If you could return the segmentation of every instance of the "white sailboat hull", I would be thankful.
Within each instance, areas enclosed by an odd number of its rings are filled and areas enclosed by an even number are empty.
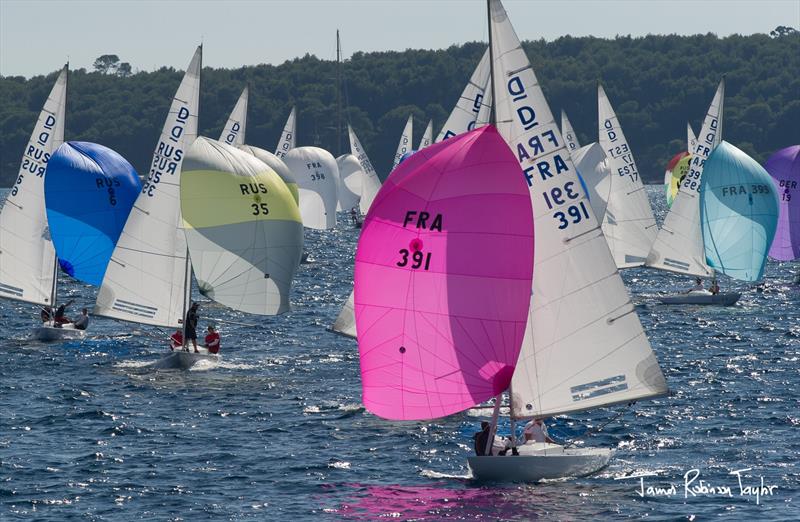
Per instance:
[[[204,347],[198,347],[199,353],[194,353],[191,346],[188,351],[177,350],[171,353],[154,363],[153,367],[160,369],[175,369],[188,370],[201,361],[217,362],[221,359],[219,355],[209,353]]]
[[[34,339],[41,341],[48,342],[64,340],[79,340],[85,338],[85,331],[76,329],[72,324],[65,324],[60,327],[53,326],[52,323],[47,323],[33,329],[31,336]]]
[[[659,300],[662,304],[677,304],[700,305],[707,305],[730,306],[736,303],[741,296],[740,292],[719,293],[715,295],[708,292],[689,292],[691,293],[671,296],[660,297]]]
[[[542,443],[530,444],[518,447],[519,455],[493,456],[477,456],[469,457],[468,462],[474,478],[480,481],[505,482],[537,482],[543,480],[586,476],[595,473],[605,467],[614,453],[612,449],[598,448],[565,448],[559,445]]]

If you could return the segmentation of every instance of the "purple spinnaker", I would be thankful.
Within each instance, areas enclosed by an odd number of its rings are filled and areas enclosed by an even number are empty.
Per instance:
[[[773,179],[778,193],[780,211],[775,238],[769,251],[769,257],[779,261],[788,261],[800,258],[800,145],[796,145],[779,150],[773,154],[763,166]]]
[[[356,253],[354,302],[359,345],[364,406],[374,414],[388,419],[405,420],[437,418],[465,410],[508,389],[524,335],[530,299],[533,264],[533,216],[528,188],[516,157],[494,127],[487,126],[427,147],[404,161],[386,180],[366,216]]]

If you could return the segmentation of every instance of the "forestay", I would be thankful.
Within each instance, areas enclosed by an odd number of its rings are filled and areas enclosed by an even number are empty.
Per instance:
[[[180,190],[185,232],[196,279],[201,293],[217,302],[236,310],[259,315],[274,315],[290,310],[289,293],[293,277],[302,253],[303,231],[298,207],[287,186],[271,168],[250,154],[217,141],[199,136],[187,152]]]
[[[392,169],[393,170],[398,166],[400,162],[407,153],[411,151],[413,136],[413,115],[409,115],[407,121],[400,138],[394,158]]]
[[[652,247],[646,262],[647,266],[673,272],[707,277],[713,273],[706,263],[705,253],[700,222],[699,193],[705,160],[721,140],[724,85],[724,79],[720,83],[706,115],[696,147],[690,151],[692,157],[689,171],[685,177]]]
[[[340,155],[336,160],[339,174],[338,201],[338,207],[342,210],[348,210],[358,206],[361,192],[363,174],[360,162],[354,155],[350,154]]]
[[[775,238],[769,252],[769,256],[780,261],[788,261],[800,258],[800,144],[779,150],[767,160],[764,166],[771,177],[778,193],[780,208],[779,219]]]
[[[6,198],[0,217],[0,296],[41,305],[52,305],[55,298],[56,276],[56,260],[54,247],[50,240],[45,208],[44,183],[47,164],[52,154],[63,142],[68,68],[64,66],[57,78],[45,102],[24,152],[17,177]]]
[[[546,416],[660,395],[667,392],[666,383],[610,253],[601,229],[580,186],[579,178],[529,61],[500,2],[490,0],[490,26],[495,70],[496,118],[502,135],[516,153],[528,183],[534,212],[536,246],[533,290],[525,337],[511,388],[512,416],[518,417]]]
[[[653,212],[631,150],[615,113],[602,86],[598,84],[598,100],[599,142],[605,152],[610,173],[610,190],[605,214],[602,220],[602,228],[618,268],[629,268],[643,265],[658,231]]]
[[[504,391],[510,382],[524,331],[533,264],[533,229],[531,204],[517,163],[495,128],[489,126],[435,144],[408,158],[389,176],[367,215],[357,249],[355,271],[355,300],[364,404],[370,412],[385,418],[406,420],[435,418],[462,411]]]
[[[744,281],[757,281],[763,276],[767,255],[774,238],[778,219],[779,206],[777,192],[767,171],[741,150],[724,141],[712,151],[705,164],[700,194],[700,206],[706,257],[710,266],[716,270],[729,276]]]
[[[298,184],[300,213],[303,225],[309,228],[322,230],[336,228],[336,210],[338,202],[338,169],[335,158],[328,152],[318,147],[300,147],[290,150],[284,157],[284,161],[292,172]]]
[[[240,145],[238,148],[254,156],[269,166],[272,170],[276,172],[281,179],[287,186],[296,202],[299,202],[299,194],[296,179],[286,163],[277,156],[270,152],[255,146],[245,145]]]
[[[417,150],[420,150],[428,146],[432,143],[433,124],[433,120],[429,120],[418,147]]]
[[[49,230],[61,269],[74,278],[92,285],[100,286],[110,258],[141,187],[138,175],[132,166],[121,156],[111,149],[95,143],[71,141],[62,144],[53,154],[47,163],[44,187]]]
[[[288,117],[275,151],[275,155],[282,159],[284,158],[289,151],[295,148],[296,107],[293,107]]]
[[[198,47],[175,94],[154,153],[148,178],[132,209],[112,256],[97,298],[94,314],[145,324],[176,328],[182,324],[191,288],[191,274],[180,212],[180,185],[182,165],[187,150],[197,135],[200,76],[202,65],[202,47]]]
[[[562,109],[561,114],[561,133],[567,145],[567,150],[572,154],[582,147],[581,146],[574,131],[570,121],[567,116],[566,112]]]
[[[238,146],[245,144],[246,122],[249,90],[246,86],[242,92],[230,115],[220,136],[219,140],[229,145]]]
[[[485,105],[484,95],[489,80],[490,72],[489,53],[488,47],[481,59],[460,96],[456,104],[434,142],[438,142],[474,129],[479,114]]]
[[[348,125],[348,131],[351,150],[351,154],[357,158],[361,166],[362,171],[361,194],[359,202],[359,207],[362,214],[366,214],[371,204],[381,187],[381,181],[352,127]]]

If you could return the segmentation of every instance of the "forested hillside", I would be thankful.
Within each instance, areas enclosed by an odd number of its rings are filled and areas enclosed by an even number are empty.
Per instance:
[[[660,181],[668,157],[685,147],[685,124],[690,121],[696,132],[720,77],[727,75],[723,137],[760,161],[774,150],[800,142],[800,33],[791,30],[769,35],[717,37],[713,35],[625,37],[611,39],[564,37],[552,42],[525,42],[525,47],[553,111],[566,110],[583,145],[597,139],[596,82],[602,81],[633,149],[640,170],[648,181]],[[412,50],[401,52],[357,53],[344,63],[346,114],[382,177],[386,176],[403,125],[409,113],[415,114],[415,144],[430,117],[438,132],[485,48],[485,44],[470,43],[438,51]],[[247,143],[273,150],[292,104],[298,107],[298,145],[319,145],[338,155],[336,124],[336,64],[309,55],[276,66],[262,65],[234,69],[203,68],[200,108],[200,133],[216,138],[245,83],[251,87],[247,132]],[[67,110],[66,139],[98,142],[117,150],[145,174],[170,101],[183,73],[170,68],[129,74],[136,61],[113,73],[80,69],[70,73]],[[56,73],[32,78],[0,77],[0,186],[9,186],[19,167],[20,157]],[[186,61],[191,57],[193,45],[186,43]],[[347,148],[346,134],[341,143]]]

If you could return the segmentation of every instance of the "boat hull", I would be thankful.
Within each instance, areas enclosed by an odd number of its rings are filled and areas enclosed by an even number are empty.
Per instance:
[[[706,305],[730,306],[736,303],[742,295],[738,292],[729,292],[731,293],[709,294],[685,294],[670,296],[660,297],[659,300],[662,304],[675,304]]]
[[[475,456],[468,459],[469,466],[475,479],[480,481],[503,482],[537,482],[543,480],[586,476],[597,472],[607,465],[614,452],[610,449],[598,448],[582,448],[566,449],[562,446],[551,444],[530,444],[519,447],[519,455],[493,456]]]
[[[175,369],[188,370],[201,361],[216,362],[220,360],[220,356],[208,353],[204,348],[199,348],[203,352],[199,353],[195,353],[192,351],[175,351],[167,355],[155,363],[154,367],[160,369]]]
[[[65,340],[79,340],[85,338],[85,330],[79,330],[74,328],[72,324],[66,324],[61,327],[55,327],[48,324],[34,328],[31,334],[31,338],[45,342],[51,342]]]

